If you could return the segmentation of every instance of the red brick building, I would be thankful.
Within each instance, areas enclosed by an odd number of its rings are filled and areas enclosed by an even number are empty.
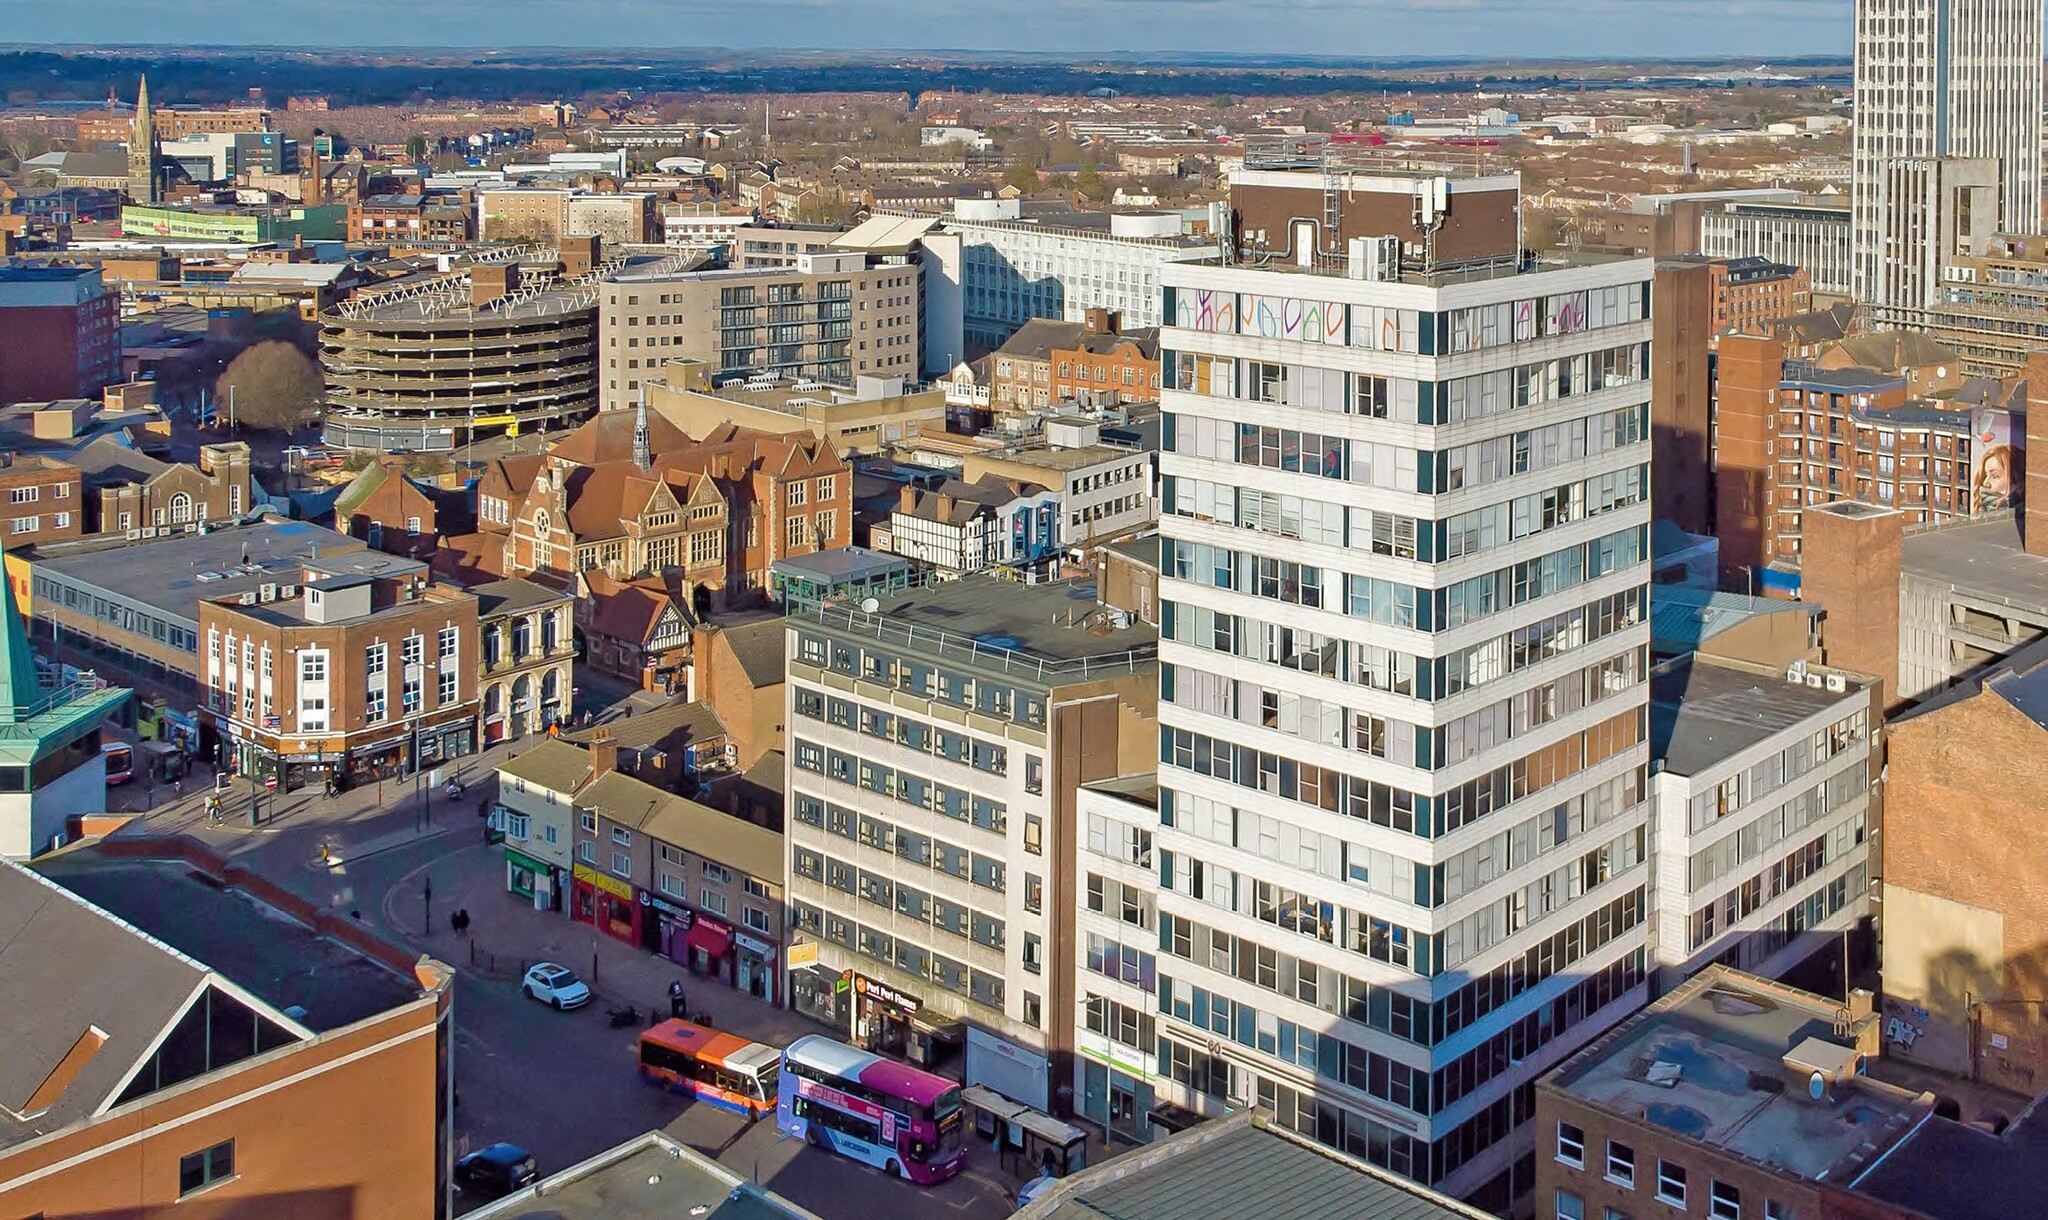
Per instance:
[[[85,532],[81,471],[72,464],[40,455],[0,453],[0,544],[11,550],[39,543],[78,537]]]
[[[1718,259],[1708,263],[1712,297],[1711,327],[1716,335],[1730,331],[1751,334],[1773,334],[1778,320],[1807,312],[1812,306],[1811,275],[1806,268],[1774,263],[1762,257]]]
[[[477,738],[479,665],[478,602],[474,595],[452,586],[431,584],[423,563],[367,551],[308,560],[296,582],[226,600],[199,603],[202,702],[231,746],[238,770],[290,791],[336,776],[349,785],[401,776],[474,752]]]
[[[119,331],[120,297],[103,285],[98,268],[67,266],[0,266],[0,376],[0,403],[98,397],[105,386],[120,379],[121,347]]]

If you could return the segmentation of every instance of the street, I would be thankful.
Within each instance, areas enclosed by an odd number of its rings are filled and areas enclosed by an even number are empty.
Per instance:
[[[476,802],[491,789],[490,768],[519,747],[499,746],[483,757],[460,760],[465,796],[452,804],[436,793],[422,818],[410,780],[364,789],[328,801],[315,791],[266,796],[266,825],[249,829],[231,802],[226,825],[208,823],[197,784],[181,799],[159,802],[145,823],[151,833],[190,833],[307,899],[360,919],[387,938],[431,954],[456,968],[456,1154],[505,1140],[531,1149],[545,1176],[650,1129],[659,1128],[804,1206],[839,1219],[1007,1216],[1019,1180],[971,1138],[967,1171],[939,1188],[921,1188],[832,1154],[777,1137],[772,1118],[750,1125],[741,1116],[642,1084],[635,1065],[636,1028],[611,1028],[607,1009],[628,1003],[666,1016],[666,987],[680,967],[505,893],[503,849],[485,843]],[[708,1011],[718,1027],[777,1046],[822,1027],[705,979],[685,978],[691,1011]],[[560,1013],[523,997],[517,983],[528,964],[545,958],[568,966],[591,984],[597,998],[583,1009]],[[448,918],[460,908],[471,915],[467,936],[457,936]],[[485,1201],[458,1195],[458,1212]]]

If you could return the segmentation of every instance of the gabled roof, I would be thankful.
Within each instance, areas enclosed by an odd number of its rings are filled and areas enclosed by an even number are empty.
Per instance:
[[[727,728],[714,709],[705,703],[692,701],[671,703],[653,710],[611,719],[602,724],[564,735],[562,740],[583,744],[609,736],[620,748],[636,749],[660,744],[680,733],[685,743],[709,741],[727,736]]]
[[[997,350],[997,355],[1037,360],[1047,360],[1054,349],[1074,349],[1089,332],[1084,323],[1040,318],[1028,321]]]
[[[463,535],[443,536],[430,560],[435,574],[467,585],[503,579],[505,536],[497,533],[472,533]]]
[[[496,767],[500,776],[511,776],[550,792],[573,793],[582,785],[590,766],[589,753],[584,747],[559,740],[545,740],[512,756]]]
[[[1075,350],[1097,355],[1112,355],[1125,344],[1136,346],[1142,358],[1157,359],[1159,351],[1158,328],[1142,328],[1119,333],[1087,331],[1072,346],[1064,345],[1058,350]]]
[[[599,592],[593,583],[591,599],[592,604],[585,630],[595,635],[642,644],[651,639],[666,610],[673,606],[687,621],[694,621],[686,605],[665,590],[643,582],[620,585],[615,591]]]
[[[650,507],[650,502],[669,495],[661,478],[651,471],[643,471],[629,460],[583,467],[570,472],[567,481],[569,504],[568,527],[580,542],[625,536],[627,521],[638,519]]]
[[[611,462],[630,462],[634,455],[634,436],[638,412],[634,410],[614,410],[600,412],[562,438],[548,453],[556,461],[588,466]],[[650,453],[656,455],[691,444],[689,436],[655,410],[647,411]]]
[[[718,634],[735,658],[756,690],[785,682],[787,622],[779,617],[722,629]]]
[[[755,877],[779,884],[784,871],[784,846],[781,834],[657,787],[635,777],[614,771],[601,776],[580,793],[578,803],[596,806],[606,818],[665,843],[680,847]]]

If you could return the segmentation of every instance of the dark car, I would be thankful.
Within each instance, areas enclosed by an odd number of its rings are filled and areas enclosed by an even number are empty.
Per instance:
[[[537,1178],[534,1156],[521,1146],[500,1142],[467,1154],[457,1161],[454,1171],[455,1182],[461,1188],[493,1197],[504,1195],[532,1184]]]

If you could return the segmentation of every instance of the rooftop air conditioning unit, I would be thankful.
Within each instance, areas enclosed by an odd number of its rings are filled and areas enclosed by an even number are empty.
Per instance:
[[[258,600],[256,592],[243,592],[239,598],[239,604],[244,605],[256,605]]]
[[[1802,659],[1791,662],[1786,671],[1785,677],[1788,683],[1799,684],[1804,681],[1806,674],[1806,663]]]
[[[1811,689],[1822,689],[1824,684],[1822,675],[1817,673],[1808,673],[1805,679],[1805,685]]]
[[[264,603],[272,602],[278,599],[278,586],[274,583],[264,583],[259,588],[259,600]]]
[[[1825,680],[1826,689],[1831,692],[1842,693],[1846,691],[1846,678],[1840,674],[1827,674]]]
[[[292,584],[279,585],[279,597],[288,599],[296,597],[299,593],[298,585]]]
[[[135,541],[141,539],[144,535],[144,531],[140,529],[129,529],[125,531],[125,538],[129,541]]]

